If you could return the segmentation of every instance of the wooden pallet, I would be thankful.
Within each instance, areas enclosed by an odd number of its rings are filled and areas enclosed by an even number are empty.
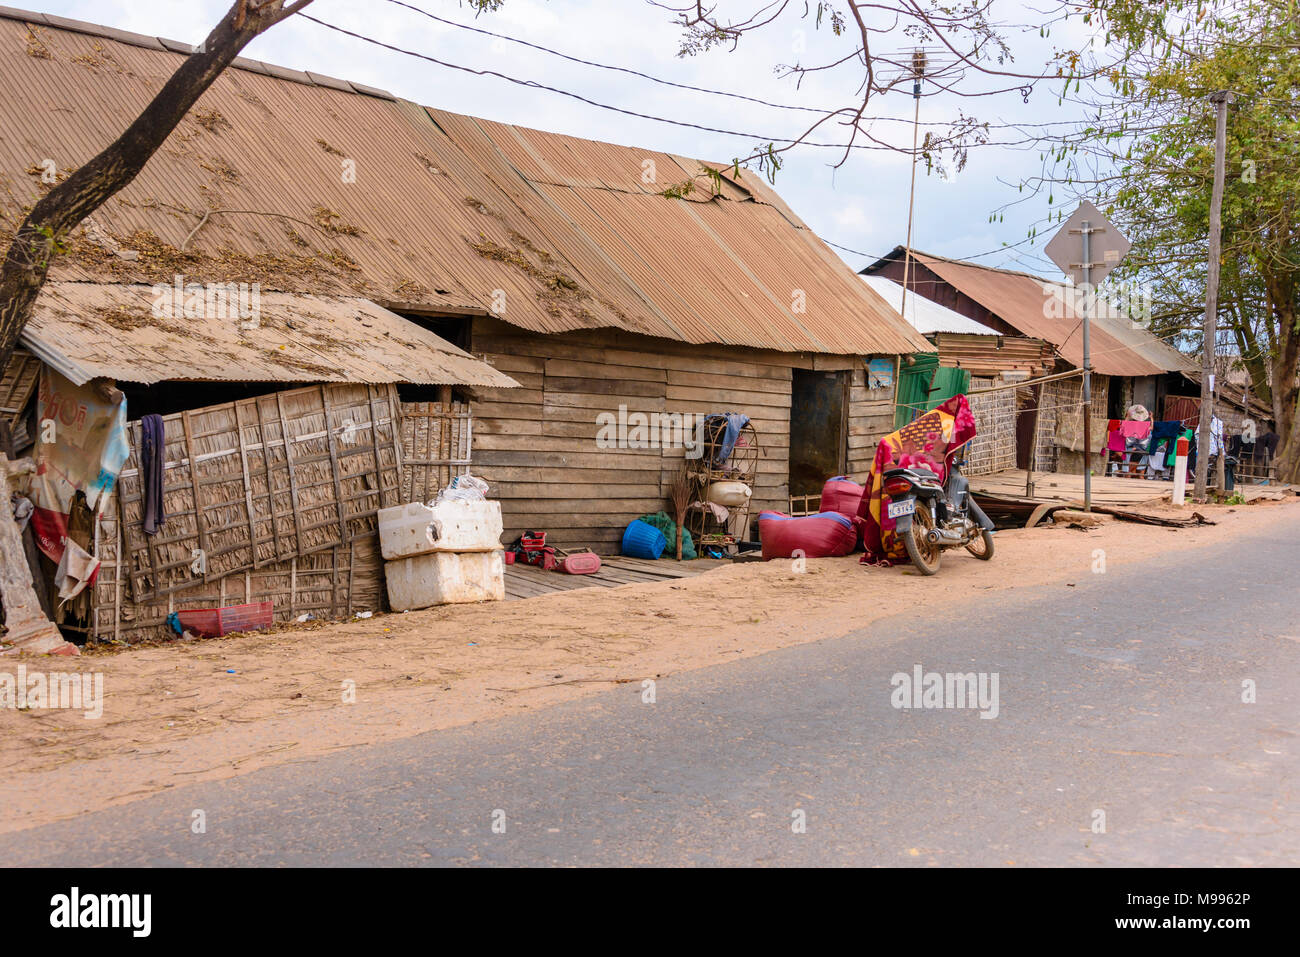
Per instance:
[[[516,564],[506,566],[505,573],[506,600],[522,599],[587,587],[618,587],[624,585],[660,582],[691,577],[731,563],[727,560],[701,559],[680,562],[669,559],[654,561],[618,556],[602,557],[602,566],[598,572],[588,575],[570,575],[555,571],[546,571],[534,566]]]

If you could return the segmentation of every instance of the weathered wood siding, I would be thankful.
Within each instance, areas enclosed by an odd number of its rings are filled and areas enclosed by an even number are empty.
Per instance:
[[[610,330],[584,331],[548,336],[529,333],[494,319],[474,320],[472,352],[519,381],[519,390],[475,389],[473,472],[488,481],[502,506],[507,541],[526,529],[546,529],[558,545],[616,551],[626,524],[637,516],[667,508],[667,484],[683,458],[682,448],[598,449],[598,415],[618,411],[703,414],[732,411],[748,414],[757,432],[761,451],[752,510],[788,507],[791,368],[855,368],[856,398],[850,409],[850,457],[854,445],[853,424],[864,430],[888,417],[865,389],[861,358],[810,356],[717,345],[697,346]]]
[[[860,359],[853,370],[850,385],[850,402],[848,422],[848,475],[858,481],[862,481],[870,471],[880,439],[894,431],[894,422],[897,379],[897,372],[887,388],[869,389],[865,367]]]

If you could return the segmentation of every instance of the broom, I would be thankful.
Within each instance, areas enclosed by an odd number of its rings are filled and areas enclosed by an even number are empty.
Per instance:
[[[676,531],[676,560],[682,560],[683,529],[684,522],[691,497],[691,478],[684,463],[674,476],[669,489],[669,497],[675,511]]]

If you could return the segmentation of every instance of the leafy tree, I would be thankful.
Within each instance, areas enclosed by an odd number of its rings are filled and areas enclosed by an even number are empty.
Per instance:
[[[1134,241],[1134,248],[1116,276],[1139,280],[1151,289],[1153,332],[1196,348],[1226,346],[1249,377],[1252,393],[1271,405],[1281,438],[1279,476],[1300,482],[1300,384],[1300,24],[1296,0],[1247,0],[1243,2],[1180,0],[1163,6],[1130,0],[1092,0],[1087,16],[1103,27],[1105,40],[1124,53],[1125,67],[1104,73],[1080,99],[1096,111],[1090,121],[1059,143],[1043,176],[1027,182],[1030,195],[1064,183],[1075,193],[1099,199]],[[1209,211],[1214,159],[1214,109],[1207,96],[1222,89],[1235,94],[1229,111],[1218,319],[1222,343],[1200,343],[1205,304]]]

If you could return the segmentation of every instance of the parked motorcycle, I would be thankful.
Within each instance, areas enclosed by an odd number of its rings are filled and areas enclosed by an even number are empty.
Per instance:
[[[931,470],[919,467],[888,469],[883,476],[883,493],[888,497],[887,516],[895,520],[897,534],[901,536],[912,564],[924,575],[935,575],[939,569],[941,554],[944,550],[963,547],[975,557],[987,561],[994,555],[993,524],[971,496],[968,481],[961,472],[962,461],[957,458],[964,445],[949,451],[946,482],[940,483],[938,475]]]

